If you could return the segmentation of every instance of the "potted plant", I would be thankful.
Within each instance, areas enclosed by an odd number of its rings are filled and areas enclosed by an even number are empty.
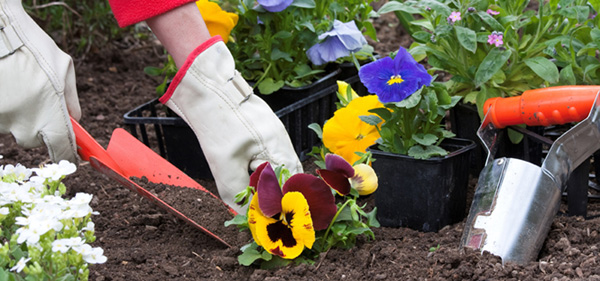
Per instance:
[[[442,72],[449,78],[446,84],[451,95],[463,96],[463,100],[451,111],[450,118],[453,130],[458,136],[478,141],[476,132],[480,124],[485,100],[492,97],[519,95],[527,90],[556,85],[593,84],[590,78],[598,76],[598,60],[582,55],[590,52],[595,47],[580,43],[590,37],[590,31],[598,24],[598,20],[591,16],[600,6],[583,0],[563,2],[555,1],[515,1],[391,1],[379,9],[378,13],[396,12],[398,16],[414,16],[421,19],[409,22],[403,21],[405,30],[410,32],[415,41],[410,50],[418,60],[425,59],[432,69]],[[507,130],[509,141],[504,141],[498,155],[524,159],[539,163],[541,158],[542,145],[527,139],[522,143],[523,134],[513,130]],[[476,176],[483,166],[486,155],[481,146],[474,154],[472,170]],[[542,128],[531,128],[535,133],[542,134]]]
[[[375,203],[378,209],[378,219],[383,226],[400,227],[408,227],[424,231],[436,231],[446,225],[463,220],[466,209],[466,192],[469,174],[468,169],[469,153],[476,145],[470,140],[453,138],[454,134],[444,128],[442,121],[447,111],[455,105],[460,98],[450,96],[442,82],[431,82],[435,79],[426,71],[424,67],[416,62],[408,51],[401,47],[397,52],[361,67],[359,74],[362,83],[373,95],[353,99],[344,107],[338,110],[331,119],[324,124],[322,135],[324,145],[329,151],[350,158],[346,161],[364,161],[365,152],[372,154],[373,161],[372,165],[379,178],[379,188],[375,198]]]

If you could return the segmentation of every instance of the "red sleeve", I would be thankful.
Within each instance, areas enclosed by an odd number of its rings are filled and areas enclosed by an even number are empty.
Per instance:
[[[195,0],[121,0],[109,0],[113,13],[120,27],[123,27],[143,21],[147,19],[166,12],[189,2],[195,2]]]

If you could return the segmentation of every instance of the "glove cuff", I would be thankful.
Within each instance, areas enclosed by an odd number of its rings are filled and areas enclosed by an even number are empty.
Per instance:
[[[166,92],[163,96],[159,98],[159,101],[164,104],[171,98],[174,92],[192,64],[199,55],[212,46],[216,43],[224,41],[220,35],[216,35],[204,42],[200,45],[193,51],[189,54],[183,66],[180,68],[170,84],[170,85]]]

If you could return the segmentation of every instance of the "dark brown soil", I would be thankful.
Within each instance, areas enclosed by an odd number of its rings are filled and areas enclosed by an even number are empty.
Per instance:
[[[503,266],[500,259],[492,255],[458,249],[465,221],[444,228],[436,233],[425,233],[405,228],[374,228],[376,241],[359,240],[357,247],[350,250],[331,250],[315,265],[297,265],[269,271],[237,264],[238,248],[228,248],[216,242],[205,234],[152,204],[147,200],[91,168],[89,164],[81,162],[77,172],[65,180],[69,193],[86,192],[94,195],[92,207],[101,213],[94,217],[97,239],[94,246],[103,248],[108,259],[107,263],[90,267],[90,280],[100,281],[119,280],[376,280],[600,280],[600,201],[589,201],[588,214],[597,218],[568,217],[562,214],[557,215],[538,259],[523,266],[508,263]],[[156,66],[165,59],[161,48],[148,41],[134,48],[123,47],[125,43],[90,52],[84,60],[77,59],[77,80],[83,115],[81,123],[102,145],[107,146],[112,130],[123,126],[123,114],[140,104],[154,98],[154,88],[160,81],[143,73],[144,66]],[[45,148],[25,150],[17,146],[11,136],[2,135],[0,139],[0,152],[4,157],[0,164],[19,163],[32,167],[49,160]],[[374,45],[381,54],[396,50],[400,44],[407,47],[410,41],[397,25],[395,18],[385,17],[375,21],[382,41]],[[250,235],[225,228],[221,237],[239,247],[239,241],[248,241]],[[198,217],[201,224],[222,224],[230,216]],[[202,212],[197,206],[182,212],[192,214]],[[200,182],[205,186],[214,188],[214,182]],[[477,181],[473,180],[470,189],[471,193]],[[429,250],[440,245],[436,251]]]

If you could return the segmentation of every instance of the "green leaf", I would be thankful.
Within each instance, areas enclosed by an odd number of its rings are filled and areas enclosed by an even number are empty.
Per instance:
[[[284,81],[275,81],[271,78],[265,78],[265,79],[257,85],[260,93],[266,95],[272,94],[280,89],[284,86]]]
[[[555,64],[548,59],[543,57],[535,57],[524,60],[525,64],[533,71],[539,76],[550,83],[558,83],[559,79],[559,74],[558,69]]]
[[[508,131],[508,135],[509,139],[512,143],[516,144],[521,142],[524,136],[524,135],[514,130],[510,129],[506,131]],[[516,125],[523,128],[527,127],[526,126],[525,124],[519,124],[521,125]]]
[[[405,108],[409,109],[414,107],[418,105],[420,103],[421,99],[421,91],[423,90],[423,86],[421,88],[411,95],[405,99],[399,102],[395,103],[396,106],[400,108]]]
[[[576,80],[571,63],[569,65],[561,69],[559,77],[559,81],[561,85],[576,85]]]
[[[418,31],[414,33],[413,32],[412,36],[416,41],[422,43],[426,43],[430,42],[430,39],[432,34],[424,31]]]
[[[374,109],[370,109],[368,112],[376,114],[384,120],[388,120],[392,118],[392,113],[386,108],[376,108]]]
[[[379,10],[377,11],[377,15],[382,15],[391,12],[401,11],[404,12],[411,14],[418,14],[421,12],[419,9],[406,5],[403,3],[395,1],[389,1],[382,6],[381,6]]]
[[[379,116],[375,115],[363,115],[359,116],[360,120],[370,125],[375,126],[379,124],[379,123],[383,121]]]
[[[585,67],[584,74],[584,78],[588,76],[590,76],[590,72],[594,72],[598,70],[599,67],[600,69],[600,64],[590,64]]]
[[[378,207],[374,207],[374,209],[366,215],[367,219],[367,224],[371,227],[380,227],[380,224],[376,218],[377,208]]]
[[[480,87],[481,85],[485,83],[498,71],[505,65],[508,59],[512,53],[510,50],[502,50],[498,48],[493,48],[487,55],[483,60],[480,65],[475,74],[475,81],[476,87]]]
[[[286,39],[292,37],[292,33],[288,31],[280,31],[273,35],[273,39]]]
[[[233,218],[224,222],[225,227],[228,227],[232,225],[242,225],[247,223],[247,217],[243,215],[238,214]]]
[[[438,138],[438,137],[432,134],[427,134],[420,133],[412,135],[412,139],[416,141],[418,143],[424,146],[428,146],[433,144],[437,142]]]
[[[290,6],[293,6],[303,8],[307,8],[311,9],[316,7],[316,4],[314,0],[294,0]]]
[[[271,60],[275,61],[279,59],[283,59],[287,61],[292,62],[293,60],[288,52],[284,52],[276,48],[274,48],[271,53],[270,58]]]
[[[162,69],[157,67],[148,66],[143,69],[144,73],[145,73],[152,76],[158,76],[162,75]]]
[[[471,30],[471,29],[460,26],[455,26],[456,34],[460,44],[467,50],[473,53],[475,53],[477,48],[477,36],[475,32],[476,31]]]
[[[322,139],[322,129],[320,125],[316,123],[312,123],[308,125],[308,128],[315,132],[319,138],[320,139]]]
[[[423,147],[419,145],[415,145],[408,150],[408,155],[416,159],[428,159],[435,156],[444,156],[448,154],[448,152],[442,148],[436,145],[428,146],[424,149],[423,148]]]
[[[249,266],[257,260],[262,259],[262,255],[258,250],[254,249],[246,249],[239,257],[238,255],[238,260],[239,264],[246,266]]]
[[[504,28],[495,18],[488,14],[484,11],[480,11],[476,14],[493,30],[498,31],[502,31],[505,29]]]

